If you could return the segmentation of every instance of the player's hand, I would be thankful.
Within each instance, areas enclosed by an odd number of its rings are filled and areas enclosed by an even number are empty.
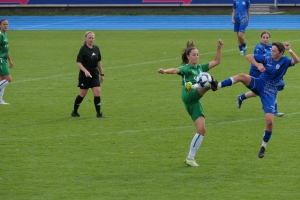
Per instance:
[[[290,48],[291,48],[289,43],[287,42],[286,41],[284,45],[285,49],[286,50],[290,50]]]
[[[164,70],[161,68],[159,68],[158,71],[158,73],[164,74]]]
[[[218,41],[218,47],[222,47],[224,43],[223,42],[220,38]]]
[[[233,19],[232,18],[232,23],[235,24],[235,20]]]
[[[13,68],[13,63],[11,62],[9,67],[12,68]]]
[[[104,80],[104,76],[100,76],[100,82],[101,84]]]
[[[85,73],[86,78],[87,77],[91,77],[92,78],[91,74],[87,71]]]
[[[266,70],[262,63],[258,63],[258,66],[257,67],[260,72],[264,72]]]

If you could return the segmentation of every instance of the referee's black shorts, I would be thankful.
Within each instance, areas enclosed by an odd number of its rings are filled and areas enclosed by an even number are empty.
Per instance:
[[[92,77],[86,77],[84,72],[80,70],[79,74],[78,83],[78,87],[80,87],[80,89],[87,89],[95,87],[100,87],[100,83],[99,72],[97,69],[92,69],[94,70],[88,70],[90,73]]]

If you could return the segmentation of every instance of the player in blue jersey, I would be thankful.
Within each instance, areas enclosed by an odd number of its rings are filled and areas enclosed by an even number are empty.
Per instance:
[[[8,52],[9,52],[9,45],[8,38],[6,32],[8,28],[8,20],[4,19],[3,19],[1,20],[0,21],[0,105],[3,104],[8,104],[3,100],[4,90],[6,85],[10,83],[12,79],[10,73],[8,66],[7,59],[9,62],[9,67],[11,68],[13,67],[13,63],[11,58]]]
[[[292,50],[289,43],[286,42],[284,45],[280,42],[272,43],[271,55],[266,55],[250,54],[246,56],[247,60],[251,63],[261,71],[265,71],[257,78],[253,77],[247,74],[242,74],[236,75],[227,79],[223,81],[218,84],[218,88],[228,87],[239,82],[241,82],[249,89],[259,96],[261,100],[263,110],[265,114],[266,126],[264,132],[263,140],[258,155],[259,158],[263,158],[265,152],[266,146],[272,134],[273,127],[273,123],[275,111],[275,104],[278,88],[278,84],[282,79],[286,72],[289,67],[294,65],[299,62],[299,58]],[[283,55],[286,49],[293,58],[289,58]]]
[[[250,1],[248,0],[234,0],[233,2],[232,21],[233,25],[234,23],[234,32],[236,32],[237,33],[238,45],[240,53],[240,55],[245,55],[247,48],[246,42],[244,36],[245,31],[247,26],[248,26],[250,18]]]
[[[271,36],[270,32],[265,30],[264,32],[263,30],[260,36],[261,36],[261,42],[260,42],[255,46],[254,50],[254,54],[261,55],[271,55],[271,52],[272,44],[269,43]],[[243,100],[253,97],[255,97],[257,96],[254,92],[250,91],[247,92],[238,96],[237,99],[237,107],[240,108],[242,108],[241,107]],[[265,69],[266,68],[261,68],[260,70],[255,66],[252,64],[251,63],[249,74],[250,76],[258,78]],[[282,113],[278,112],[277,107],[277,100],[276,98],[275,107],[275,116],[280,117],[284,115],[284,113]],[[283,90],[284,86],[284,83],[283,78],[279,83],[278,91],[279,91]]]

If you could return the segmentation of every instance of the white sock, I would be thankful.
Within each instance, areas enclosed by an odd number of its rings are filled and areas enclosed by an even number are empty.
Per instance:
[[[4,88],[0,90],[0,103],[3,99],[4,91],[5,87]]]
[[[199,84],[195,84],[191,86],[193,87],[191,88],[195,89],[199,89],[202,88]]]
[[[0,84],[0,90],[1,90],[8,84],[10,83],[5,79],[1,81]]]
[[[205,136],[199,135],[201,134],[196,133],[192,141],[190,146],[190,150],[188,156],[189,159],[194,159],[195,155],[201,144],[204,137]]]
[[[262,143],[262,147],[263,145],[266,149],[267,143],[263,141]]]

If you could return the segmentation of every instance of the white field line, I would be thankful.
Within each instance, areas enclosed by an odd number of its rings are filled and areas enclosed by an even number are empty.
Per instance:
[[[86,20],[86,18],[77,18],[73,20],[58,21],[58,22],[54,20],[55,21],[49,22],[47,19],[46,23],[42,24],[34,25],[25,25],[21,27],[21,28],[25,29],[23,28],[29,29],[29,28],[46,27],[55,27],[56,25],[63,24],[76,23],[80,23],[80,21],[85,22]],[[94,17],[90,16],[89,19],[91,19],[91,20],[95,18],[97,19],[98,18],[103,18],[100,16],[96,16]]]

